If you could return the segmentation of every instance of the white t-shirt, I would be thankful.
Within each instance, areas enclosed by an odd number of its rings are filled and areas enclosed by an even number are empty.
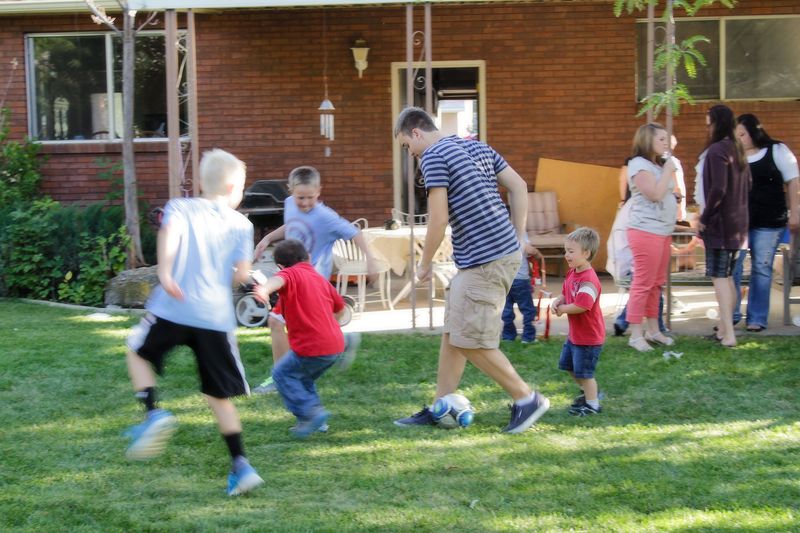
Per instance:
[[[674,176],[662,177],[662,167],[638,155],[628,162],[628,183],[631,190],[631,208],[629,228],[636,229],[659,235],[669,235],[673,232],[676,220],[677,208],[677,202],[673,193],[675,186]],[[654,176],[657,184],[663,179],[668,179],[667,190],[665,195],[661,200],[655,201],[648,200],[635,185],[633,177],[640,171],[645,171],[650,173]]]
[[[798,163],[796,157],[785,144],[780,143],[773,145],[773,159],[782,176],[785,183],[799,176]],[[747,156],[748,163],[752,164],[762,159],[766,156],[768,148],[764,147],[754,154]]]
[[[703,175],[704,163],[708,149],[706,149],[698,156],[698,162],[695,167],[695,186],[693,198],[699,209],[699,214],[702,214],[705,206],[705,196],[703,184]]]

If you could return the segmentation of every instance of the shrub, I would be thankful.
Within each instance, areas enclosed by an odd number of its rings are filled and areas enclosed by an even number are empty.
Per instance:
[[[39,172],[38,145],[27,139],[21,143],[8,140],[9,129],[7,120],[8,110],[2,108],[0,120],[0,170],[0,211],[4,211],[8,208],[24,202],[29,202],[36,197],[41,177]]]
[[[63,280],[58,287],[58,298],[62,301],[92,305],[103,305],[105,287],[109,279],[124,269],[129,238],[124,226],[119,226],[116,232],[108,236],[93,236],[86,232],[82,233],[79,249],[79,269],[74,276],[71,270],[66,273]]]
[[[124,227],[124,208],[119,203],[122,194],[121,165],[106,159],[98,160],[99,176],[111,182],[111,190],[104,202],[84,207],[63,205],[48,198],[38,198],[39,174],[38,146],[26,139],[23,143],[8,140],[7,112],[2,109],[0,117],[0,228],[4,228],[0,235],[0,295],[58,300],[81,304],[97,305],[103,303],[105,287],[109,279],[123,269],[130,240]],[[143,250],[148,261],[155,261],[155,232],[143,218],[141,225]],[[147,213],[146,203],[141,202],[140,213]]]
[[[12,296],[59,300],[82,304],[97,305],[102,303],[105,286],[108,280],[124,268],[128,238],[118,212],[98,206],[83,208],[75,206],[64,206],[50,199],[41,199],[11,211],[7,218],[5,230],[0,238],[0,272],[7,294]]]
[[[0,242],[0,270],[7,293],[13,296],[20,296],[47,299],[55,297],[56,280],[60,280],[63,274],[63,259],[58,254],[56,248],[57,239],[55,235],[57,226],[54,221],[53,213],[60,209],[60,204],[49,199],[34,200],[30,206],[14,210],[9,213]]]

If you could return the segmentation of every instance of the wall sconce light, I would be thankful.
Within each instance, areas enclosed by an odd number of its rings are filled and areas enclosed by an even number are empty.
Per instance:
[[[364,39],[358,38],[351,48],[355,63],[355,67],[358,71],[360,79],[362,77],[363,71],[368,67],[367,56],[370,49],[367,43]]]

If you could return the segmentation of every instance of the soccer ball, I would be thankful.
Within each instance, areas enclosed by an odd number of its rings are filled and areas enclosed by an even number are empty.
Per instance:
[[[438,426],[446,429],[452,429],[460,427],[466,427],[470,425],[474,418],[474,411],[468,399],[461,394],[451,393],[441,398],[437,399],[432,408],[432,414],[435,421]]]

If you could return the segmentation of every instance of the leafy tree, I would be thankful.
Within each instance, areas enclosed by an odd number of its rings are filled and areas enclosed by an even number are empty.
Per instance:
[[[127,261],[130,269],[145,263],[142,249],[136,173],[133,140],[134,136],[133,122],[134,82],[135,39],[137,32],[153,21],[156,13],[150,13],[139,27],[135,27],[136,11],[128,9],[128,4],[123,0],[118,0],[123,21],[122,31],[114,24],[115,19],[107,15],[102,7],[96,6],[94,0],[84,0],[93,14],[93,19],[96,23],[105,25],[123,38],[123,62],[122,66],[123,80],[123,130],[122,141],[124,189],[125,223],[130,241],[130,248]]]

